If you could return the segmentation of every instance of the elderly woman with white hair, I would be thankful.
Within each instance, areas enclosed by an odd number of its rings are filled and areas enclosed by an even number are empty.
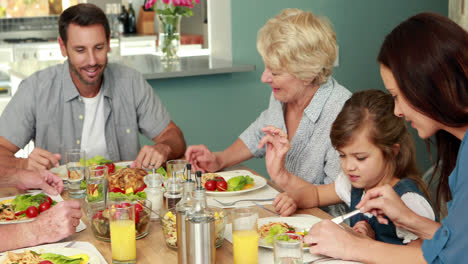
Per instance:
[[[340,162],[338,154],[331,144],[329,136],[331,125],[351,93],[331,77],[334,62],[337,55],[336,35],[327,19],[319,17],[310,12],[294,9],[285,9],[278,15],[272,18],[259,30],[257,38],[257,48],[264,61],[265,69],[261,77],[263,83],[270,85],[272,91],[269,106],[240,136],[230,147],[223,151],[213,153],[204,145],[189,146],[184,156],[196,170],[212,172],[240,163],[253,157],[265,157],[268,172],[273,181],[286,191],[290,192],[302,187],[305,182],[316,184],[327,184],[334,181],[340,170]],[[288,173],[279,172],[277,167],[272,163],[267,149],[272,146],[259,146],[260,141],[264,136],[268,126],[273,126],[287,132],[288,139],[292,145],[286,156],[285,162]]]

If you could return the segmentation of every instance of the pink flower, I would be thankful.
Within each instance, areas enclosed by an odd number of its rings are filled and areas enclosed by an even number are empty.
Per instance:
[[[181,0],[172,0],[172,2],[174,6],[178,6],[181,5]]]
[[[170,2],[170,0],[162,0],[164,4],[169,4]]]
[[[200,0],[196,0],[194,1],[198,4],[200,4]]]
[[[156,0],[148,0],[145,4],[145,9],[150,9],[156,2]]]

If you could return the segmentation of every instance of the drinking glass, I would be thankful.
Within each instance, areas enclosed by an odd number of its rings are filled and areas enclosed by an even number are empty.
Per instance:
[[[86,175],[87,197],[86,202],[87,200],[88,209],[95,207],[104,207],[108,191],[108,180],[107,182],[108,174],[108,167],[100,165],[89,166],[86,170]]]
[[[174,172],[176,177],[179,178],[184,181],[186,180],[186,174],[185,176],[187,161],[185,160],[170,160],[166,162],[167,176],[169,178],[173,176],[173,172]]]
[[[85,164],[86,162],[85,151],[77,149],[73,149],[65,152],[66,165],[68,178],[68,187],[69,197],[74,198],[81,198],[85,196],[86,186],[82,186],[82,183],[85,178]]]
[[[301,235],[290,233],[284,233],[274,236],[274,264],[303,264],[303,238]]]
[[[112,258],[112,262],[116,264],[131,263],[136,263],[136,242],[135,219],[135,210],[134,204],[127,202],[122,202],[110,202],[108,209],[110,218],[110,232],[111,240]]]
[[[246,208],[237,208],[233,209],[231,213],[232,217],[233,239],[233,246],[234,264],[257,264],[258,260],[258,242],[259,236],[257,232],[257,228],[258,212],[257,208],[251,207]]]

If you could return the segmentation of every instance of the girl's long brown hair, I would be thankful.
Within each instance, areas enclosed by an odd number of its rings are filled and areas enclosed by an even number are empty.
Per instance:
[[[414,180],[420,189],[426,196],[429,199],[427,188],[417,167],[416,154],[413,140],[406,127],[404,120],[394,115],[393,111],[394,107],[394,101],[391,95],[379,90],[367,90],[354,93],[351,98],[347,100],[341,111],[332,125],[330,136],[331,142],[335,149],[339,149],[349,144],[358,131],[359,132],[366,128],[368,139],[382,151],[389,172],[399,179],[406,178],[410,178]],[[395,156],[395,144],[400,146],[399,151]]]
[[[468,34],[464,29],[449,19],[440,15],[431,13],[422,13],[408,19],[396,27],[391,33],[387,35],[378,56],[378,62],[391,70],[403,95],[416,110],[428,117],[450,127],[462,127],[468,125],[468,82],[467,78],[468,72]],[[440,171],[439,181],[437,191],[437,199],[439,207],[442,202],[451,200],[451,194],[448,182],[448,178],[455,166],[460,144],[460,140],[443,129],[435,133],[435,144],[437,148],[437,156],[435,162],[435,169],[431,181],[434,179],[434,175]],[[430,153],[431,140],[425,140]]]

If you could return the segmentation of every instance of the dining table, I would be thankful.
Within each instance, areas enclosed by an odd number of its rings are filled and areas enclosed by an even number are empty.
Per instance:
[[[150,222],[149,232],[147,236],[136,241],[136,249],[137,263],[143,264],[148,263],[177,263],[177,251],[166,246],[163,232],[159,220]],[[83,215],[81,219],[87,227],[85,230],[76,233],[59,242],[80,241],[88,242],[94,245],[108,263],[112,263],[112,255],[110,242],[105,242],[97,239],[93,234],[87,214],[87,205],[85,199],[81,197],[80,202]],[[221,247],[216,249],[216,263],[228,264],[233,263],[233,245],[226,238]],[[332,219],[333,217],[324,211],[318,208],[312,208],[308,209],[298,209],[295,214],[303,214],[312,215],[322,219]],[[0,188],[0,197],[7,197],[25,193],[14,188]],[[226,170],[237,170],[239,169],[248,170],[257,176],[262,176],[256,172],[243,165],[237,165]],[[271,212],[259,207],[259,218],[274,216],[275,215]],[[269,179],[265,177],[268,185],[281,192],[281,188]],[[69,200],[68,192],[64,191],[61,195],[64,200]],[[274,211],[272,204],[264,205],[267,209]],[[346,228],[350,228],[344,224],[342,224]],[[231,209],[225,209],[229,212]]]

